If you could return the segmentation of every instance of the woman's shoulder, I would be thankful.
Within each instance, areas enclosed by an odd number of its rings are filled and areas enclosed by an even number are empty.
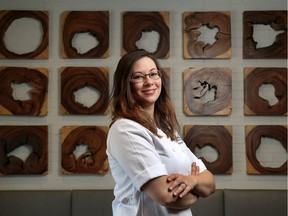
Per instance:
[[[117,119],[111,126],[110,129],[116,129],[120,130],[135,129],[140,130],[145,129],[143,130],[147,129],[139,123],[133,120],[125,118],[119,118],[121,119]]]
[[[125,118],[120,118],[116,120],[115,120],[113,124],[112,123],[112,128],[113,126],[126,125],[140,125],[140,124],[133,120]]]
[[[126,136],[135,136],[146,137],[146,138],[154,136],[149,130],[137,122],[130,119],[122,118],[121,119],[117,119],[112,125],[109,130],[108,135],[108,137],[115,136],[119,138],[119,137]]]

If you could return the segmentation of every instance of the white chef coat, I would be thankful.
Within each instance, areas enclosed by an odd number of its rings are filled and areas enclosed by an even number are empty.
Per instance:
[[[162,136],[161,138],[156,136],[146,128],[134,121],[127,119],[118,119],[111,127],[108,133],[107,144],[107,154],[112,175],[115,181],[115,185],[114,192],[115,198],[112,204],[113,216],[166,216],[170,215],[185,216],[192,216],[191,209],[180,210],[173,210],[161,205],[150,198],[145,192],[141,192],[140,189],[144,184],[153,178],[174,173],[180,173],[186,175],[191,173],[191,166],[192,162],[196,162],[202,173],[206,168],[203,162],[194,155],[178,135],[177,141],[173,141],[165,135],[163,131],[158,128],[158,134]]]

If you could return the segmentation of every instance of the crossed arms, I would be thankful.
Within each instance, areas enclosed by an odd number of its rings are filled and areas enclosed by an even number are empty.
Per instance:
[[[196,163],[192,163],[191,168],[191,175],[184,175],[176,173],[174,174],[161,176],[153,179],[148,182],[142,186],[141,190],[145,192],[153,199],[157,202],[169,208],[178,209],[185,209],[191,207],[198,199],[198,197],[207,197],[215,191],[215,182],[212,173],[207,170],[199,173],[199,168]]]

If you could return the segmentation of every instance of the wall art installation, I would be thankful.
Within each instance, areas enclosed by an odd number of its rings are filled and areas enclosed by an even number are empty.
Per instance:
[[[287,58],[287,11],[244,11],[243,14],[243,59],[272,59],[274,58],[283,59]],[[257,41],[254,40],[253,36],[254,24],[259,24],[268,25],[275,31],[279,31],[279,34],[275,38],[275,40],[273,44],[267,47],[257,48]]]
[[[41,68],[35,68],[13,67],[0,67],[0,115],[14,115],[37,116],[43,116],[47,115],[48,74],[47,69]],[[13,91],[12,84],[22,84],[25,83],[29,84],[33,88],[29,91],[30,99],[22,100],[14,99],[13,95]]]
[[[192,67],[187,69],[183,72],[184,78],[184,111],[186,115],[229,115],[232,110],[232,83],[231,72],[230,68],[221,67],[209,68],[204,68]],[[209,94],[213,96],[208,97]]]
[[[163,59],[168,58],[170,54],[170,19],[170,12],[123,12],[123,48],[122,53],[123,55],[128,52],[138,49],[136,42],[141,39],[142,33],[154,31],[158,33],[160,37],[158,45],[156,51],[152,53],[156,58]]]
[[[103,115],[107,114],[108,110],[109,102],[109,85],[108,68],[100,67],[66,67],[60,68],[61,76],[61,104],[60,113],[64,115],[71,115],[75,114],[88,115]],[[92,106],[88,107],[83,105],[75,100],[75,92],[88,86],[96,90],[100,93],[100,97]]]
[[[200,157],[208,169],[214,174],[231,174],[233,169],[232,164],[232,126],[224,126],[202,125],[184,125],[184,135],[185,139],[184,140],[190,150],[194,153],[196,152],[196,148],[200,149],[209,146],[213,148],[217,151],[218,155],[217,159],[215,161],[211,162],[202,157]]]
[[[62,174],[106,174],[109,168],[108,161],[106,153],[106,142],[108,127],[96,126],[64,126],[61,132],[62,154],[61,158]],[[75,156],[74,152],[78,145],[87,145],[87,150],[78,157]]]
[[[0,41],[0,59],[47,59],[48,57],[48,47],[49,25],[49,19],[48,12],[46,11],[29,11],[14,10],[10,11],[0,11],[0,36],[1,34]],[[41,43],[39,45],[34,51],[26,53],[21,54],[13,52],[7,49],[4,38],[6,32],[10,25],[16,20],[23,18],[29,18],[37,20],[41,23],[42,30],[43,34]]]
[[[183,12],[183,47],[184,55],[183,53],[185,59],[214,58],[231,58],[231,29],[230,12],[226,11],[221,12]],[[206,26],[207,28],[212,29],[217,28],[218,30],[215,36],[216,41],[212,44],[206,43],[197,39],[202,34],[198,29],[203,26]]]
[[[61,57],[64,58],[107,58],[109,55],[109,11],[66,11],[62,13],[61,20],[62,33],[61,44]],[[100,43],[95,47],[91,47],[91,49],[84,53],[78,52],[76,48],[73,45],[73,39],[77,33],[89,33],[93,37]]]
[[[257,125],[259,126],[251,125],[245,126],[246,146],[247,169],[247,173],[250,174],[287,174],[287,161],[280,166],[276,168],[270,167],[265,167],[261,165],[257,158],[256,153],[257,150],[261,144],[261,138],[268,137],[279,141],[287,153],[287,126],[275,125]]]
[[[244,68],[244,104],[245,102],[244,111],[244,115],[287,115],[287,68]],[[259,96],[259,88],[266,84],[270,84],[274,86],[275,92],[275,96],[278,101],[276,104],[272,105],[269,104],[269,101]]]
[[[0,175],[43,175],[47,174],[48,168],[48,126],[21,126],[0,126]],[[29,145],[32,150],[30,154],[25,161],[14,155],[9,155],[12,151],[24,145]]]

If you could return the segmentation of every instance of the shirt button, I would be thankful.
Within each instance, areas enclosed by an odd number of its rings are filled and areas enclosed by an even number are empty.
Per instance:
[[[122,201],[123,204],[127,204],[129,201],[129,199],[128,198],[124,198]]]

